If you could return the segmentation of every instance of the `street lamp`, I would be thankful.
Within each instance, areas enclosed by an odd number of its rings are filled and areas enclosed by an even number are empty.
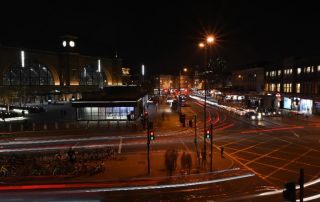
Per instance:
[[[209,65],[208,66],[207,57],[207,47],[209,47],[214,43],[215,39],[213,35],[208,35],[206,38],[206,43],[202,42],[201,42],[198,44],[199,48],[204,49],[205,58],[203,59],[205,60],[204,63],[205,68],[204,75],[204,134],[206,130],[206,102],[207,96],[206,98],[207,84],[206,72]],[[203,153],[205,159],[206,157],[206,139],[204,136],[204,140]]]

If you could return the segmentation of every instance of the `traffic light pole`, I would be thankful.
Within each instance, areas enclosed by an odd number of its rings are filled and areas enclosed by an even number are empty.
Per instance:
[[[195,127],[194,132],[194,141],[196,145],[197,143],[197,134],[196,136],[197,131],[197,127],[196,122],[197,124],[196,119],[196,115],[194,115],[194,123]]]
[[[206,131],[206,79],[205,77],[204,86],[204,134]],[[203,153],[205,159],[206,157],[206,138],[204,138],[204,142],[203,151],[204,149]]]
[[[210,139],[211,144],[210,145],[211,152],[210,159],[210,163],[211,161],[210,166],[210,170],[212,173],[213,167],[212,169],[213,165],[213,161],[212,163],[213,159],[213,152],[212,154],[213,150],[212,152],[213,148],[213,144],[212,146],[213,140],[213,126],[211,123],[210,134],[211,134]]]
[[[148,168],[148,176],[150,176],[150,139],[149,134],[150,136],[149,131],[150,131],[149,126],[149,119],[147,119],[147,154]]]
[[[300,175],[299,182],[300,188],[300,192],[299,199],[300,197],[300,202],[303,202],[304,192],[304,169],[300,169]]]

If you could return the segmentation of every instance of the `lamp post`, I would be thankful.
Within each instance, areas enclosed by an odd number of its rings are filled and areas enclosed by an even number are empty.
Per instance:
[[[180,100],[181,94],[181,68],[179,71],[179,114],[181,114],[181,104]],[[187,72],[188,71],[187,68],[183,68],[183,72]]]
[[[207,47],[212,47],[210,46],[214,43],[215,39],[212,35],[208,35],[206,38],[206,43],[202,42],[198,44],[199,48],[204,49],[204,68],[205,66],[204,73],[204,134],[206,130],[206,102],[207,96],[206,98],[207,88],[207,77],[206,72],[209,65],[208,66],[207,57]],[[206,158],[206,138],[204,138],[203,153],[205,160]]]

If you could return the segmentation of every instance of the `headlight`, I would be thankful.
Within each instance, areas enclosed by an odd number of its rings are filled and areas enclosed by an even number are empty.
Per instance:
[[[251,119],[254,120],[255,120],[256,117],[255,116],[251,116]]]
[[[277,112],[273,112],[274,116],[276,113]]]
[[[263,116],[265,116],[265,113],[262,113]]]

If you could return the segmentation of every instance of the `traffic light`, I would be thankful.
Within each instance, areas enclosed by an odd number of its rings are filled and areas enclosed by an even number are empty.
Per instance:
[[[211,137],[211,135],[210,130],[206,130],[205,137],[206,139],[210,139]]]
[[[153,132],[152,129],[149,133],[149,139],[151,140],[155,140],[154,130]]]
[[[295,184],[294,182],[290,182],[285,184],[285,188],[283,192],[283,196],[286,201],[296,201],[296,193]]]

